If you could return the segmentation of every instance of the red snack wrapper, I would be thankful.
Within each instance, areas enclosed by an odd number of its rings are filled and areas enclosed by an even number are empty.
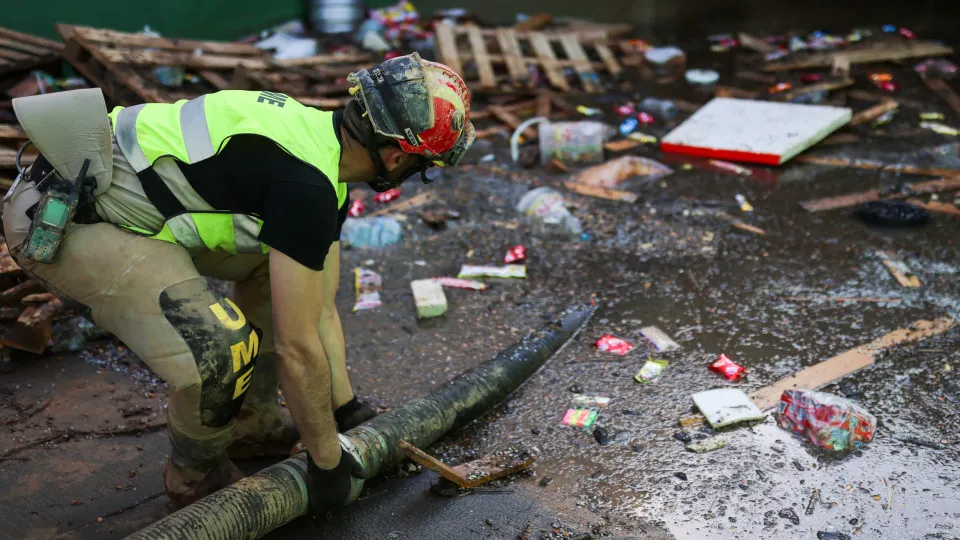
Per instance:
[[[620,115],[625,116],[631,116],[635,112],[634,108],[630,105],[620,105],[615,108],[615,112]]]
[[[915,33],[907,28],[902,28],[902,26],[899,30],[899,34],[905,38],[908,39],[915,39],[916,37]]]
[[[366,211],[366,207],[362,200],[353,200],[350,205],[348,211],[348,215],[351,217],[359,217]]]
[[[791,389],[784,391],[778,404],[777,415],[778,424],[783,428],[803,436],[816,446],[835,451],[858,449],[873,439],[876,427],[876,417],[849,400],[830,394],[801,389]]]
[[[653,116],[645,112],[640,112],[637,116],[637,120],[642,124],[648,125],[656,123]]]
[[[884,91],[889,92],[896,92],[899,88],[898,83],[891,81],[884,81],[875,83],[878,88]]]
[[[801,76],[801,81],[805,84],[810,84],[818,82],[821,80],[821,76],[816,73],[807,73],[802,75]]]
[[[634,345],[619,338],[617,338],[609,334],[605,334],[594,344],[599,350],[604,351],[612,352],[619,355],[624,355],[634,348]]]
[[[373,199],[379,203],[388,203],[400,197],[401,193],[400,188],[393,188],[388,190],[381,193],[377,193]]]
[[[518,245],[510,248],[507,251],[504,258],[504,263],[510,264],[508,263],[520,262],[526,260],[526,253],[524,245]]]
[[[734,381],[741,377],[746,373],[746,369],[729,359],[725,354],[721,354],[709,367],[711,370],[721,374],[729,381]]]

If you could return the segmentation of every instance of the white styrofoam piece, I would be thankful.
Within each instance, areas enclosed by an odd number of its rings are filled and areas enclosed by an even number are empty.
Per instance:
[[[692,397],[696,405],[711,426],[717,428],[745,421],[760,420],[764,418],[764,414],[749,398],[742,390],[731,388],[722,388],[695,393]]]
[[[665,151],[738,161],[743,161],[777,165],[785,162],[811,146],[851,120],[852,112],[849,108],[726,98],[714,98],[661,140],[661,149]]]

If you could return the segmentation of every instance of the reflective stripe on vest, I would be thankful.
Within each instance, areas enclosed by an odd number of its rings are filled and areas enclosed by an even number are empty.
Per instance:
[[[211,138],[211,126],[206,96],[170,104],[146,104],[115,110],[112,114],[118,146],[138,176],[150,169],[156,159],[169,156],[187,163],[195,163],[214,156],[230,134],[252,133],[268,137],[299,159],[328,176],[338,196],[338,203],[343,204],[347,188],[337,181],[340,149],[330,116],[325,116],[292,100],[284,114],[293,115],[294,122],[284,121],[290,118],[268,116],[276,111],[268,104],[266,109],[251,109],[257,114],[245,114],[247,108],[263,102],[256,92],[234,92],[211,94],[217,101],[215,117],[219,118],[215,137]],[[200,249],[223,250],[232,253],[266,253],[269,248],[257,239],[263,221],[253,216],[207,211],[210,207],[193,189],[178,167],[174,166],[154,167],[163,184],[188,212],[174,214],[175,201],[169,204],[164,228],[150,237],[180,244],[192,252]],[[138,130],[138,120],[144,124],[149,137],[146,144],[142,143],[143,129]],[[324,119],[331,124],[329,130],[318,129]],[[151,201],[155,206],[160,203],[150,194]],[[171,123],[174,118],[168,113],[175,113],[177,122]],[[151,107],[148,114],[143,114],[146,107]]]

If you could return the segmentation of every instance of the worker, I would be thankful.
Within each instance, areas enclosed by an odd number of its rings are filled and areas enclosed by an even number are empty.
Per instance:
[[[184,506],[243,477],[231,459],[287,454],[299,438],[309,453],[308,467],[319,507],[345,503],[356,463],[341,447],[337,435],[374,416],[374,409],[356,399],[348,378],[343,332],[334,299],[339,282],[339,231],[347,215],[349,184],[367,183],[377,191],[386,191],[418,173],[425,182],[428,167],[456,165],[474,139],[468,89],[460,76],[445,65],[423,60],[415,52],[348,75],[354,99],[339,112],[312,109],[283,94],[263,91],[222,91],[170,104],[150,103],[108,111],[98,88],[17,99],[12,103],[19,120],[41,157],[21,172],[3,202],[3,228],[10,251],[24,271],[66,302],[85,310],[96,324],[115,335],[169,386],[167,412],[171,453],[164,472],[166,493]],[[235,282],[231,297],[223,296],[204,276]],[[278,380],[290,412],[278,404]]]

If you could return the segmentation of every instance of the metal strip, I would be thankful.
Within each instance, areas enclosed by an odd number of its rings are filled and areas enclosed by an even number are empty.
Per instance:
[[[276,467],[285,470],[293,476],[300,489],[302,497],[301,509],[298,515],[305,515],[309,507],[309,493],[304,478],[306,472],[302,471],[298,472],[296,469],[286,462],[281,462],[275,465]],[[308,455],[306,459],[311,459]]]
[[[189,250],[200,248],[206,248],[199,234],[195,223],[189,214],[182,214],[168,219],[166,223],[179,244]]]
[[[260,223],[257,219],[245,214],[232,214],[233,222],[235,242],[236,248],[238,253],[262,253],[261,244],[258,238]]]
[[[140,104],[135,106],[124,108],[117,115],[115,131],[118,145],[124,155],[137,174],[150,167],[150,163],[147,159],[138,142],[136,126],[137,118],[145,104]]]
[[[205,114],[205,96],[201,96],[183,103],[180,110],[180,124],[183,138],[190,163],[194,163],[212,157],[215,153],[213,147]]]

